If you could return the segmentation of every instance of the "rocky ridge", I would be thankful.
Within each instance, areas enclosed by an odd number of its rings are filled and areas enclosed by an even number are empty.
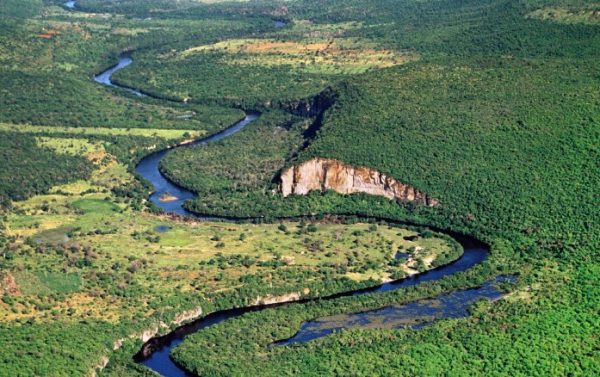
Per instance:
[[[408,185],[403,184],[394,178],[372,169],[365,167],[355,167],[345,164],[339,160],[322,158],[314,158],[290,168],[281,174],[280,190],[284,197],[291,195],[305,195],[311,191],[321,191],[332,190],[341,194],[363,193],[385,197],[391,200],[396,200],[406,202],[413,202],[431,207],[439,204],[438,200]]]

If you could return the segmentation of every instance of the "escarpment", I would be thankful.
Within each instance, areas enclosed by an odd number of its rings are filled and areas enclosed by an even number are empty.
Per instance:
[[[279,107],[297,116],[310,117],[318,116],[328,109],[336,102],[338,95],[334,89],[330,88],[327,88],[318,94],[312,97],[286,103],[279,104]]]
[[[280,190],[284,197],[294,194],[299,195],[304,195],[313,190],[323,191],[330,190],[343,194],[362,193],[381,196],[394,200],[419,203],[428,206],[438,206],[439,201],[416,189],[382,173],[366,167],[354,167],[334,159],[314,158],[290,168],[283,172],[281,176]]]

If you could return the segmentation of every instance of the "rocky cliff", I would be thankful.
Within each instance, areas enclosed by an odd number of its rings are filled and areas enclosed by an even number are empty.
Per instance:
[[[336,102],[338,95],[332,88],[327,88],[315,96],[299,100],[286,103],[282,103],[275,107],[281,108],[295,115],[305,117],[311,117],[320,115],[332,106]]]
[[[313,190],[325,191],[329,189],[342,194],[361,193],[382,196],[392,200],[414,202],[429,206],[438,206],[439,201],[415,189],[377,171],[364,167],[355,167],[347,165],[340,161],[333,159],[315,158],[290,168],[282,173],[281,178],[280,189],[284,197],[294,194],[299,195],[304,195]]]
[[[0,272],[0,296],[4,295],[11,296],[20,296],[20,291],[18,286],[14,278],[10,273],[6,272],[7,273]]]

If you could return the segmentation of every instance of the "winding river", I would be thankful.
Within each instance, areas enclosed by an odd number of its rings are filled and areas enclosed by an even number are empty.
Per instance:
[[[135,95],[139,97],[145,97],[145,95],[139,91],[134,89],[128,88],[114,84],[111,80],[111,76],[116,72],[130,65],[133,61],[131,57],[127,54],[122,54],[119,59],[118,63],[104,71],[94,77],[94,81],[100,84],[112,87],[119,88]]]
[[[136,172],[153,184],[154,190],[150,197],[151,202],[168,213],[197,217],[185,209],[182,205],[185,201],[196,197],[195,193],[173,183],[162,174],[159,169],[160,161],[171,150],[162,150],[151,154],[142,159],[136,167]],[[255,120],[259,117],[259,113],[249,113],[241,120],[224,130],[210,136],[196,140],[190,143],[184,146],[200,145],[218,141],[223,139],[237,132]],[[177,199],[170,201],[161,201],[160,197],[166,194],[171,195]]]
[[[453,318],[467,316],[469,306],[478,299],[496,299],[502,296],[494,280],[476,288],[440,295],[432,299],[401,305],[395,305],[372,311],[319,318],[304,323],[294,337],[276,342],[271,346],[286,345],[307,341],[321,337],[340,329],[352,327],[384,327],[388,328],[407,327],[417,328],[442,318]],[[219,311],[180,327],[166,335],[149,340],[134,358],[137,361],[166,377],[189,376],[187,372],[174,363],[169,356],[172,349],[181,343],[186,335],[196,332],[202,329],[246,313],[289,304],[284,303],[262,306],[248,307]],[[426,281],[437,280],[449,275],[467,270],[488,258],[489,250],[488,246],[471,237],[447,232],[459,242],[464,249],[463,255],[455,261],[430,271],[400,280],[365,289],[341,293],[318,299],[329,300],[341,297],[388,291],[415,285]],[[142,159],[136,167],[136,171],[153,185],[155,190],[149,198],[153,203],[169,213],[192,216],[182,205],[186,200],[194,198],[195,194],[173,183],[163,176],[159,169],[160,161],[170,150],[163,150],[151,154]],[[111,81],[111,76],[117,71],[126,67],[133,62],[129,55],[121,55],[118,64],[95,76],[94,80],[100,84],[125,90],[137,96],[147,96],[136,90],[119,86]],[[181,147],[205,144],[223,139],[239,131],[259,117],[259,113],[250,113],[242,120],[220,132]],[[175,196],[177,200],[165,202],[158,200],[165,192]]]

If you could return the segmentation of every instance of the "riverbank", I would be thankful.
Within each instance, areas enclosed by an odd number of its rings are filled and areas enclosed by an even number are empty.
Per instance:
[[[225,320],[235,318],[245,313],[269,308],[271,304],[257,307],[250,306],[232,311],[217,312],[206,320],[197,321],[183,328],[178,329],[179,333],[184,334],[180,338],[176,336],[178,330],[160,338],[156,338],[142,348],[139,360],[143,360],[144,365],[151,367],[167,376],[176,376],[186,373],[169,357],[171,348],[177,346],[190,331],[195,332]],[[136,167],[136,172],[152,184],[155,189],[151,197],[152,202],[167,212],[189,215],[183,207],[184,201],[194,196],[194,193],[184,189],[165,178],[160,169],[160,162],[165,156],[168,150],[163,150],[143,158]],[[335,294],[331,296],[320,297],[320,300],[330,300],[348,296],[355,296],[369,293],[390,291],[403,287],[416,285],[429,280],[435,280],[460,271],[464,271],[484,261],[488,253],[481,243],[477,243],[473,238],[461,246],[469,244],[479,245],[465,250],[465,254],[454,263],[436,268],[427,274],[423,273],[414,275],[410,278],[397,280],[376,287]],[[258,118],[258,114],[254,116],[247,116],[244,120],[220,133],[204,139],[199,139],[190,144],[199,145],[220,140],[233,134]],[[105,76],[106,80],[97,81],[106,85],[114,86],[110,80],[110,76],[131,63],[130,57],[122,56],[120,60],[127,60],[122,64],[118,64],[99,76]],[[163,201],[159,199],[167,193],[177,192],[177,200]],[[280,305],[288,300],[282,299],[277,301],[283,301],[271,305]],[[290,296],[286,297],[301,298],[294,295]],[[216,322],[212,318],[219,318]],[[148,357],[149,350],[153,350]]]

